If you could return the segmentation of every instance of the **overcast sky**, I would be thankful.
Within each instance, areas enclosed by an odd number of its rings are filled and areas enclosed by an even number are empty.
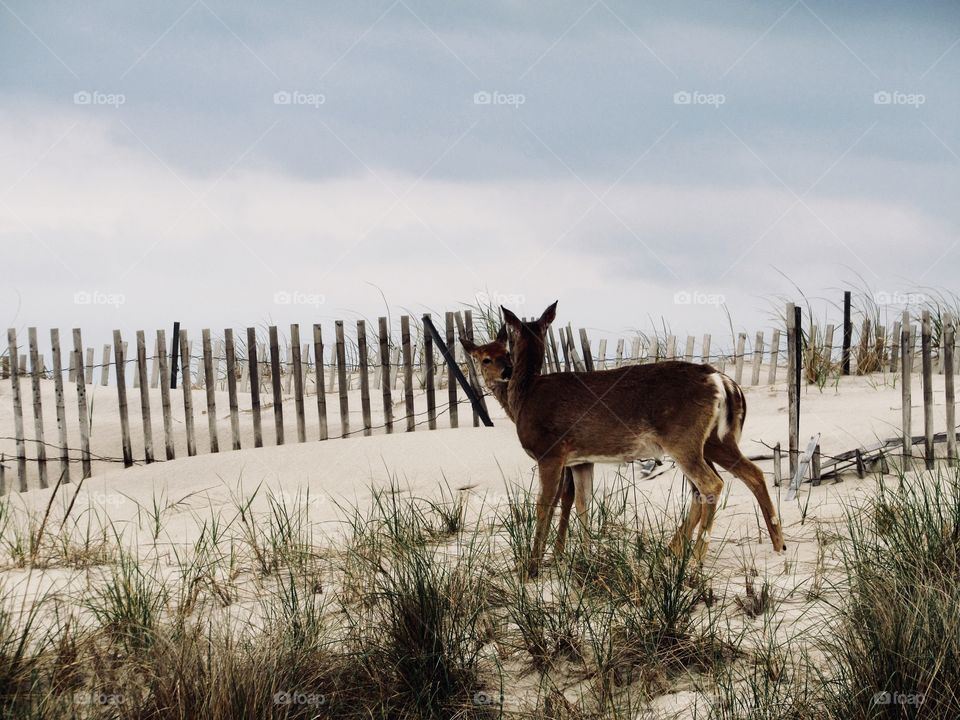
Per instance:
[[[384,314],[384,296],[393,313],[454,310],[483,293],[526,316],[559,297],[562,320],[618,334],[662,316],[679,333],[724,330],[723,300],[738,330],[768,326],[779,295],[797,296],[790,280],[811,296],[834,298],[852,282],[894,298],[923,286],[954,289],[960,262],[960,4],[775,1],[644,4],[611,0],[459,3],[407,0],[259,3],[236,0],[52,3],[35,0],[0,0],[0,234],[3,250],[0,305],[7,326],[82,327],[91,343],[109,342],[108,331],[167,328],[177,319],[190,328],[324,321]]]

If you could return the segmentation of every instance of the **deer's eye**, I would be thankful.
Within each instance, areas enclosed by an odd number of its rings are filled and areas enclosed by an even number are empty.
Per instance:
[[[491,363],[492,361],[489,357],[482,359],[482,364],[487,365]]]

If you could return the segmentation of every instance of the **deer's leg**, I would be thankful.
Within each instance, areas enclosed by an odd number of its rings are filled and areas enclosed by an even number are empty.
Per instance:
[[[573,473],[571,468],[567,467],[563,471],[561,497],[561,513],[558,528],[558,532],[555,544],[555,556],[561,556],[564,552],[568,529],[571,508],[573,505],[575,497],[575,486]]]
[[[585,540],[589,542],[589,528],[588,505],[593,493],[594,465],[590,463],[576,466],[572,468],[575,491],[575,500],[579,521],[579,530]]]
[[[682,555],[685,543],[689,544],[692,540],[693,532],[699,523],[701,518],[702,504],[702,497],[694,484],[690,481],[691,497],[690,507],[683,521],[677,530],[669,545],[672,552],[678,556]]]
[[[535,577],[538,573],[544,552],[547,536],[555,506],[559,496],[564,465],[563,458],[547,458],[539,462],[540,490],[536,509],[537,515],[536,526],[531,557],[528,569],[528,577]]]
[[[754,495],[759,505],[766,524],[771,541],[776,551],[785,550],[782,527],[778,514],[769,494],[762,470],[743,455],[733,438],[729,436],[722,441],[714,437],[709,440],[704,449],[705,455],[744,482]]]
[[[699,533],[694,548],[694,556],[698,562],[702,562],[708,551],[715,513],[723,485],[723,480],[707,463],[701,453],[691,453],[685,454],[672,454],[675,460],[689,480],[695,485],[699,495]]]

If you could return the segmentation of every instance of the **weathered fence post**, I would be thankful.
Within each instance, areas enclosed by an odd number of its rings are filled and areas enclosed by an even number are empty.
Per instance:
[[[367,341],[366,336],[365,321],[361,319],[357,321],[357,333],[359,376],[361,395],[361,408],[364,437],[372,434],[372,428],[369,386]]]
[[[181,381],[183,397],[188,456],[196,456],[196,446],[192,397],[192,378],[190,344],[186,330],[181,330],[179,334],[180,344]]]
[[[788,426],[789,434],[788,455],[791,478],[795,474],[798,461],[799,413],[799,377],[800,355],[798,351],[798,344],[799,326],[796,318],[795,307],[793,303],[787,303],[786,315],[788,361]]]
[[[20,379],[20,369],[18,365],[19,356],[15,328],[8,328],[9,369],[12,386],[12,397],[14,417],[14,424],[17,459],[19,491],[27,492],[27,475],[26,452],[24,433]]]
[[[954,319],[951,314],[945,314],[943,321],[943,361],[946,414],[947,454],[948,461],[952,464],[956,462],[957,454],[956,419],[955,415],[956,405],[955,401],[954,370],[955,330]]]
[[[282,385],[280,356],[277,326],[270,326],[268,332],[270,351],[271,375],[271,383],[274,408],[275,444],[279,446],[284,444],[284,429],[282,405]]]
[[[208,421],[208,428],[210,447],[210,453],[219,453],[219,441],[217,428],[216,405],[215,393],[216,389],[216,378],[213,367],[213,356],[210,329],[202,329],[202,346],[204,369],[204,380]]]
[[[28,335],[33,401],[33,407],[36,447],[39,475],[40,489],[48,488],[48,479],[47,462],[42,409],[41,380],[41,372],[37,338],[37,332],[35,327],[29,327]]]
[[[434,386],[435,376],[435,370],[433,352],[433,338],[431,333],[427,332],[425,327],[424,332],[424,346],[423,355],[425,362],[425,378],[428,424],[428,429],[432,430],[436,428],[436,403]],[[433,323],[429,314],[424,314],[423,319],[424,326],[429,322]]]
[[[579,334],[583,356],[584,354],[583,360],[585,371],[594,371],[594,365],[591,347],[587,335],[586,328],[579,328]]]
[[[405,315],[401,317],[401,342],[403,355],[404,373],[404,390],[406,421],[406,430],[412,433],[415,429],[415,413],[413,393],[413,363],[410,338],[409,316]]]
[[[314,353],[316,361],[316,371],[315,380],[317,396],[318,413],[319,421],[319,436],[320,440],[324,440],[328,439],[328,426],[325,394],[324,369],[323,353],[324,349],[322,338],[322,329],[320,324],[313,324],[314,348]]]
[[[87,479],[92,474],[91,467],[90,442],[90,427],[86,397],[85,377],[81,331],[78,327],[73,329],[74,351],[76,362],[76,378],[80,429],[82,477]]]
[[[348,381],[346,371],[346,363],[344,330],[343,321],[337,320],[335,324],[335,343],[340,416],[341,424],[341,438],[346,438],[350,433],[348,395]]]
[[[851,291],[844,291],[844,310],[843,331],[841,363],[841,371],[842,375],[850,375],[850,352],[852,336],[851,307]]]
[[[924,432],[925,438],[924,449],[925,463],[927,470],[934,467],[934,441],[933,408],[932,367],[932,327],[930,314],[928,310],[923,310],[922,317],[921,342],[922,346],[922,386],[924,409]]]
[[[136,331],[137,343],[137,370],[140,380],[139,385],[140,395],[141,415],[143,428],[145,460],[148,464],[154,462],[154,456],[152,432],[152,423],[150,406],[148,370],[145,346],[145,336],[143,331]]]
[[[904,311],[901,332],[901,370],[902,434],[902,453],[904,467],[909,468],[912,464],[911,393],[912,357],[910,349],[912,343],[911,334],[911,328],[908,311]]]
[[[175,448],[170,399],[170,389],[169,367],[166,352],[165,331],[161,329],[157,331],[157,344],[159,348],[158,358],[159,362],[159,385],[161,397],[165,447],[165,455],[167,460],[175,460]]]
[[[50,333],[51,339],[53,374],[55,387],[58,440],[60,447],[60,467],[62,482],[70,483],[70,462],[64,396],[62,359],[59,335],[59,329],[51,329]]]
[[[752,386],[758,385],[760,380],[760,374],[764,349],[763,331],[758,331],[755,338],[754,355],[754,360],[751,381]]]
[[[770,356],[770,366],[768,372],[768,385],[774,385],[776,381],[777,371],[779,356],[780,334],[779,328],[775,328],[772,333],[771,343],[769,352]]]
[[[306,440],[303,362],[301,351],[299,324],[293,323],[290,327],[291,348],[292,356],[292,371],[298,442],[303,444]]]
[[[739,333],[738,336],[735,352],[736,356],[735,361],[735,380],[737,384],[742,384],[742,379],[745,355],[745,349],[746,333]]]
[[[458,401],[457,384],[453,366],[448,366],[447,371],[448,398],[449,418],[451,428],[457,428],[459,423],[458,412]],[[446,345],[455,356],[456,350],[454,324],[454,313],[447,311],[445,316]]]
[[[381,381],[383,412],[385,430],[388,434],[393,432],[393,409],[390,376],[391,369],[389,340],[390,338],[387,317],[382,316],[378,318]]]

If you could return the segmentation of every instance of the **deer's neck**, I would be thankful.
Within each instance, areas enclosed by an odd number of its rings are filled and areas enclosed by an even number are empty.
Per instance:
[[[515,422],[526,396],[537,377],[541,374],[543,362],[543,353],[542,349],[538,352],[536,348],[528,345],[514,358],[514,366],[510,381],[507,385],[507,400]]]
[[[515,422],[515,416],[510,407],[508,399],[508,383],[504,382],[499,382],[487,387],[490,391],[490,392],[502,407],[510,420]]]

